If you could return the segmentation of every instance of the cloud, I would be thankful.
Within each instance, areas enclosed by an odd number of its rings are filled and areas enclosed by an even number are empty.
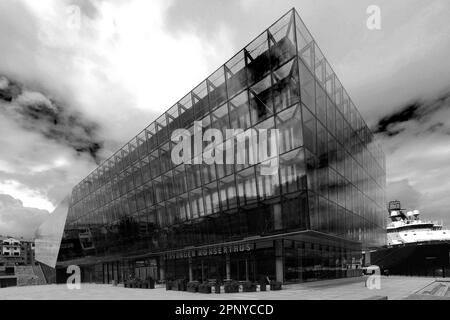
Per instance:
[[[23,130],[35,132],[39,133],[46,138],[67,146],[71,147],[79,153],[88,152],[97,163],[98,159],[97,154],[103,143],[97,137],[98,125],[91,121],[85,119],[78,113],[53,101],[40,92],[30,91],[16,83],[11,81],[5,77],[3,77],[5,85],[0,90],[0,112],[6,116],[9,120],[18,123]]]
[[[98,162],[106,158],[168,108],[285,12],[295,6],[367,122],[375,127],[379,125],[379,136],[388,156],[388,182],[405,181],[422,195],[421,204],[441,210],[436,204],[443,205],[450,186],[437,179],[447,173],[448,153],[448,108],[442,107],[430,113],[431,104],[444,104],[437,99],[448,87],[450,81],[448,52],[450,47],[447,0],[436,0],[429,4],[419,0],[378,1],[382,14],[382,30],[373,32],[366,28],[366,7],[373,3],[369,0],[316,1],[312,0],[248,0],[244,1],[136,0],[130,1],[66,0],[0,2],[0,159],[0,183],[25,204],[30,193],[40,199],[41,208],[46,201],[57,204],[70,192],[71,188],[97,166]]]
[[[45,221],[49,214],[49,211],[37,209],[35,208],[25,207],[21,201],[9,195],[4,194],[0,194],[0,234],[4,236],[8,235],[11,236],[22,237],[30,239],[33,238],[35,231],[40,224]]]
[[[450,121],[445,117],[448,113],[450,106],[450,91],[433,100],[417,101],[413,103],[402,107],[398,110],[394,110],[392,113],[385,116],[379,120],[373,132],[385,134],[389,136],[394,136],[405,130],[413,125],[413,128],[409,128],[410,132],[414,132],[416,134],[423,134],[439,132],[446,134],[450,134]]]
[[[384,147],[387,157],[387,168],[388,186],[387,195],[391,201],[396,197],[401,197],[405,198],[403,206],[421,210],[424,217],[443,220],[446,224],[450,226],[450,216],[447,210],[450,206],[450,199],[448,195],[450,188],[450,146],[449,142],[450,136],[450,93],[446,93],[434,99],[418,101],[399,108],[381,119],[377,125],[378,131],[377,135]]]
[[[413,187],[409,183],[408,179],[402,179],[404,180],[396,181],[392,182],[387,185],[387,193],[390,197],[389,201],[394,200],[398,200],[402,203],[402,208],[405,208],[405,204],[407,206],[406,209],[411,210],[417,209],[421,207],[421,202],[422,194]]]
[[[195,34],[173,35],[167,32],[163,18],[171,1],[131,1],[71,0],[63,1],[51,0],[42,2],[28,1],[0,2],[0,146],[2,153],[0,160],[0,188],[28,205],[33,202],[36,207],[51,209],[69,193],[72,187],[121,146],[182,97],[220,63],[218,52],[229,50],[226,30],[206,43]]]

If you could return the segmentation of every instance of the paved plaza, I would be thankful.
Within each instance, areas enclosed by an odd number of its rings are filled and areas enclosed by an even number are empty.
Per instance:
[[[251,300],[266,299],[307,300],[311,299],[318,300],[353,300],[366,299],[376,296],[386,296],[391,300],[405,299],[410,295],[432,283],[435,279],[431,278],[392,276],[388,277],[381,277],[380,289],[368,289],[365,284],[365,278],[355,278],[330,280],[288,285],[283,286],[283,290],[278,291],[220,294],[207,294],[172,291],[167,291],[163,288],[149,289],[135,289],[99,284],[82,284],[81,290],[69,290],[66,285],[51,285],[19,287],[0,288],[0,299],[38,299],[45,300],[49,299],[78,300],[105,299],[110,300],[114,299],[161,300],[182,300],[247,299]]]

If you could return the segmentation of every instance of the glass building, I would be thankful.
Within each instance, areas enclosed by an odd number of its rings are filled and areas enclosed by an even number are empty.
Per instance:
[[[81,266],[83,280],[109,283],[112,279],[121,282],[131,274],[143,278],[151,276],[159,280],[184,278],[191,280],[219,279],[257,280],[263,277],[288,282],[355,276],[361,273],[362,250],[383,245],[385,240],[385,156],[338,78],[296,11],[292,9],[202,82],[102,164],[73,189],[62,242],[58,257],[57,270],[73,264]],[[175,129],[184,128],[193,133],[194,121],[201,121],[204,130],[210,128],[279,129],[279,166],[274,175],[261,175],[261,164],[176,164],[170,159],[174,143],[170,136]]]

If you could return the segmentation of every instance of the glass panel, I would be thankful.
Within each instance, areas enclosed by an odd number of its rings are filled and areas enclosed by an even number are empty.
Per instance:
[[[325,92],[319,84],[317,82],[316,87],[316,114],[318,119],[322,124],[326,124],[326,116],[327,100],[327,96]]]
[[[159,150],[156,150],[151,153],[149,158],[150,160],[150,166],[152,174],[152,177],[155,177],[160,175],[162,171],[161,160],[160,162],[159,155]]]
[[[245,91],[229,101],[229,105],[230,119],[231,128],[238,129],[247,129],[251,124],[248,97],[248,93],[249,92]]]
[[[220,178],[232,174],[234,171],[234,155],[235,149],[234,151],[235,146],[234,145],[236,142],[234,136],[231,137],[231,138],[225,141],[221,144],[217,146],[217,150],[223,154],[222,163],[224,164],[220,164],[216,163],[216,169],[217,177]],[[229,157],[229,159],[226,158]]]
[[[249,44],[244,50],[246,59],[248,80],[250,85],[258,81],[264,77],[268,73],[270,69],[270,57],[268,49],[268,34],[265,32]]]
[[[171,169],[172,165],[171,152],[170,143],[167,143],[160,147],[160,156],[161,168],[161,172],[163,173]]]
[[[316,120],[315,118],[307,108],[303,107],[302,106],[303,122],[303,130],[304,146],[314,153],[316,152]]]
[[[202,169],[202,173],[203,183],[205,184],[210,182],[216,180],[215,164],[214,163],[209,165],[207,164],[203,164],[201,165]]]
[[[199,188],[189,192],[189,193],[191,208],[193,216],[193,218],[197,218],[205,215],[204,204],[202,190]]]
[[[182,164],[173,169],[174,189],[174,194],[179,195],[177,194],[185,193],[187,190],[187,181],[185,171],[185,166],[186,165]]]
[[[167,199],[170,199],[176,196],[173,180],[173,176],[172,171],[169,171],[162,176],[162,180],[165,192],[164,190],[164,192],[166,196]]]
[[[167,122],[165,114],[161,116],[156,120],[156,128],[157,132],[156,133],[158,144],[164,143],[168,138],[167,127],[166,128]]]
[[[156,203],[156,200],[153,186],[151,183],[147,183],[144,187],[144,192],[143,192],[145,197],[146,207],[149,208]]]
[[[288,13],[278,21],[268,30],[269,36],[269,40],[271,55],[272,69],[280,65],[291,58],[296,54],[295,35],[294,19],[294,15],[292,13]]]
[[[167,224],[168,226],[172,226],[175,222],[178,222],[178,208],[176,200],[175,199],[167,202],[166,203],[166,214]]]
[[[325,87],[328,94],[331,98],[334,103],[335,101],[334,88],[334,84],[335,76],[334,72],[328,62],[329,61],[324,61],[326,62],[325,69],[325,77],[326,75],[325,82]]]
[[[302,123],[301,120],[301,109],[300,105],[296,105],[278,114],[276,118],[276,125],[279,130],[280,139],[280,143],[279,147],[280,153],[283,153],[296,148],[303,145]]]
[[[193,105],[194,111],[194,115],[195,119],[199,119],[203,117],[205,114],[209,112],[208,90],[207,88],[206,81],[203,81],[202,83],[195,88],[192,92]]]
[[[309,69],[313,71],[314,61],[314,55],[313,48],[314,46],[313,39],[300,17],[296,12],[295,14],[296,34],[298,51],[299,55],[306,64]]]
[[[228,108],[227,104],[225,104],[220,107],[211,113],[211,127],[214,128],[219,129],[222,133],[223,137],[225,137],[226,130],[225,132],[225,130],[230,128],[228,113]]]
[[[255,170],[253,166],[249,168],[241,171],[236,174],[236,180],[239,200],[242,205],[248,204],[254,202],[257,198],[257,191],[256,187]]]
[[[331,102],[331,100],[327,98],[327,128],[330,133],[334,135],[336,134],[336,123],[335,125],[336,119],[336,109],[335,105]]]
[[[337,143],[335,138],[330,134],[328,134],[328,162],[331,167],[336,168],[337,156]]]
[[[163,202],[161,201],[165,200],[164,190],[161,177],[158,177],[152,181],[152,186],[154,190],[155,198],[155,202],[158,203]]]
[[[332,169],[328,169],[329,177],[328,187],[329,191],[329,200],[335,202],[333,203],[337,203],[338,183],[337,176],[336,172]]]
[[[340,108],[342,107],[343,99],[343,89],[342,85],[337,77],[335,79],[335,102],[339,109]]]
[[[188,189],[193,189],[201,186],[201,167],[202,165],[197,164],[194,164],[190,165],[185,165],[187,178],[188,185]]]
[[[139,158],[143,158],[148,154],[147,147],[145,132],[143,130],[137,137],[137,147]]]
[[[297,149],[290,152],[280,156],[280,172],[281,184],[283,189],[283,193],[288,193],[306,189],[306,170],[305,166],[304,153],[303,149]]]
[[[215,108],[227,100],[226,86],[225,83],[224,67],[221,67],[214,73],[208,78],[207,82],[208,84],[209,100],[211,110]]]
[[[272,88],[271,76],[269,75],[250,88],[250,105],[252,117],[252,125],[264,119],[273,113]]]
[[[167,132],[170,139],[172,133],[174,130],[179,128],[178,118],[179,114],[179,108],[178,104],[177,104],[173,106],[166,112],[167,124]]]
[[[317,79],[321,85],[325,87],[325,65],[326,61],[319,47],[315,44],[314,48],[315,56],[315,74]]]
[[[302,103],[306,105],[309,109],[315,113],[315,85],[316,81],[315,81],[313,76],[308,70],[303,63],[299,61],[300,82],[301,88],[301,99]]]
[[[316,153],[320,161],[320,166],[327,166],[328,164],[328,160],[327,143],[328,139],[327,135],[327,131],[323,125],[319,122],[317,122],[317,153]]]
[[[187,193],[185,193],[178,198],[179,214],[179,220],[181,221],[185,221],[190,218],[190,207],[189,198]]]
[[[217,189],[217,184],[218,183],[214,182],[203,187],[203,191],[205,202],[205,214],[207,215],[218,212],[220,211],[219,198],[218,190]]]
[[[152,152],[157,146],[158,145],[157,141],[155,125],[153,122],[152,124],[148,126],[145,130],[146,139],[147,143],[147,148],[148,152]]]
[[[245,59],[244,50],[242,50],[231,59],[225,64],[225,73],[227,85],[228,97],[233,97],[237,93],[241,91],[247,87],[247,74],[245,66]]]
[[[277,195],[280,193],[279,178],[278,170],[277,169],[275,174],[267,175],[262,175],[261,172],[261,166],[256,166],[256,172],[258,188],[258,194],[261,199],[266,199]]]
[[[235,208],[237,205],[237,199],[235,181],[234,176],[230,176],[220,180],[219,185],[220,200],[223,211],[224,210]]]
[[[179,112],[179,119],[178,124],[180,128],[186,128],[192,125],[193,120],[194,122],[194,117],[192,105],[192,98],[190,93],[187,95],[182,99],[178,102]]]
[[[338,111],[336,114],[336,137],[338,141],[338,142],[343,143],[344,139],[344,122],[343,117]]]
[[[273,95],[275,110],[279,111],[284,109],[299,101],[300,97],[298,72],[297,59],[293,59],[277,70],[273,74],[274,83],[273,90]]]

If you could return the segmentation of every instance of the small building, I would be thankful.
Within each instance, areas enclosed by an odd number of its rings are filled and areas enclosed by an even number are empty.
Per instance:
[[[34,264],[34,240],[20,238],[20,240],[9,236],[4,237],[0,235],[0,267],[3,267],[19,265],[30,265]]]

